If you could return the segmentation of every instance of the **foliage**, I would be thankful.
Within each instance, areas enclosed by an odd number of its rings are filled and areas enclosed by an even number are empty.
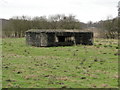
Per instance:
[[[110,38],[115,39],[113,38],[118,38],[118,34],[120,29],[120,20],[117,16],[117,18],[111,19],[108,18],[107,20],[96,22],[98,23],[91,24],[95,27],[99,28],[103,31],[103,35],[105,33],[106,34],[106,38]]]
[[[71,15],[67,16],[63,15],[59,15],[59,14],[57,15],[49,16],[49,18],[45,18],[47,17],[45,16],[30,18],[26,16],[18,17],[19,16],[15,17],[14,17],[10,19],[8,24],[4,30],[3,31],[4,34],[3,35],[7,37],[21,37],[25,36],[25,31],[27,31],[29,29],[81,29],[80,22],[74,17],[76,16]]]
[[[118,21],[120,19],[116,18],[112,20],[106,20],[104,23],[104,29],[107,30],[107,36],[108,38],[112,38],[115,39],[113,38],[118,38],[118,31],[120,28],[120,27],[117,26],[120,24]]]

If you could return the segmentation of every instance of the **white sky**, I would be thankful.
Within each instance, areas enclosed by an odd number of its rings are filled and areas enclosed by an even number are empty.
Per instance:
[[[10,18],[14,16],[20,16],[24,15],[33,17],[36,16],[46,16],[58,14],[63,14],[67,15],[71,14],[75,15],[77,19],[78,19],[82,22],[86,22],[91,21],[95,22],[96,21],[103,20],[107,19],[108,16],[115,17],[118,15],[118,11],[117,7],[118,3],[119,0],[0,0],[0,18],[4,18],[6,19]]]

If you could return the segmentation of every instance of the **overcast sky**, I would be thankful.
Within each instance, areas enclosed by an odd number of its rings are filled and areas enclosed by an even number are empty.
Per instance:
[[[46,16],[58,14],[63,14],[67,15],[71,14],[75,15],[77,19],[78,19],[82,22],[86,22],[91,21],[95,22],[96,21],[103,20],[107,19],[108,16],[115,18],[118,14],[117,8],[118,2],[119,0],[0,0],[0,9],[1,13],[0,14],[0,18],[3,18],[8,19],[14,16],[20,16],[24,15],[33,17],[36,16]]]

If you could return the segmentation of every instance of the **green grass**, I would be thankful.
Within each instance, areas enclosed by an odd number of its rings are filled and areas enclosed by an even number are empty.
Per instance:
[[[3,74],[2,75],[3,82],[2,84],[3,88],[117,88],[118,86],[118,54],[117,56],[118,48],[118,44],[117,40],[114,40],[110,39],[111,40],[103,39],[95,39],[94,45],[92,46],[88,46],[80,45],[76,46],[56,47],[35,47],[26,45],[25,40],[24,38],[5,38],[7,39],[3,39],[2,48],[3,48],[2,61],[3,62],[2,69]]]

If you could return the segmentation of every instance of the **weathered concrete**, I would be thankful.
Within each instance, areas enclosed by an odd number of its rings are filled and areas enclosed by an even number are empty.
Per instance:
[[[67,46],[81,44],[88,45],[92,45],[93,43],[93,32],[86,32],[75,30],[28,30],[26,33],[26,43],[29,45],[40,47],[41,46],[45,47],[50,46]]]

